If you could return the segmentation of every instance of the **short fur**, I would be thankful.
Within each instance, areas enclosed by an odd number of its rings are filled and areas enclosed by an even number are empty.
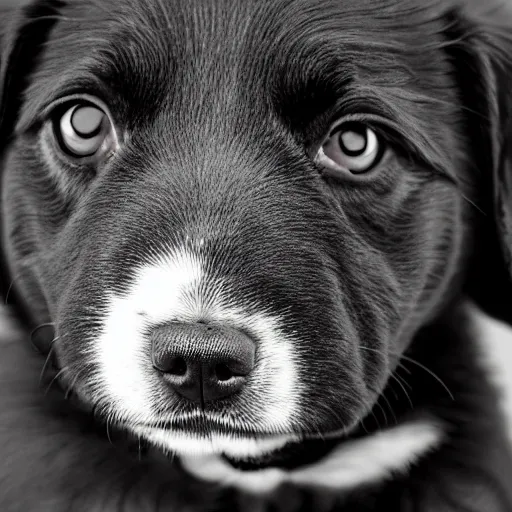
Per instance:
[[[0,152],[2,175],[2,287],[20,325],[2,336],[0,408],[0,509],[5,511],[132,510],[291,510],[512,511],[512,454],[496,391],[481,363],[468,298],[495,317],[512,325],[512,215],[511,166],[512,4],[500,1],[421,0],[365,2],[350,0],[95,1],[38,0],[1,18],[0,69]],[[443,430],[443,441],[402,472],[369,485],[337,490],[288,484],[271,493],[253,496],[241,490],[198,481],[175,459],[132,439],[136,415],[103,384],[97,345],[112,298],[130,294],[141,268],[171,258],[181,250],[199,260],[205,276],[197,294],[211,306],[187,321],[219,322],[217,299],[229,310],[236,328],[240,311],[251,319],[266,315],[276,343],[290,342],[298,386],[291,414],[280,423],[260,420],[272,395],[263,382],[250,384],[237,398],[205,406],[197,423],[184,420],[197,408],[172,395],[148,373],[154,392],[151,404],[172,431],[234,435],[244,439],[289,435],[299,439],[277,454],[229,462],[244,472],[276,466],[291,472],[316,462],[338,446],[414,420],[433,422]],[[101,168],[56,164],[42,149],[49,132],[50,102],[78,92],[97,95],[107,104],[123,133],[123,149]],[[312,158],[335,119],[351,114],[369,116],[386,134],[392,154],[372,177],[355,180],[325,174]],[[26,346],[30,332],[35,339],[45,325],[56,331],[51,351],[64,392],[52,387],[44,397],[37,388],[44,359]],[[72,391],[77,396],[79,408],[63,399]]]

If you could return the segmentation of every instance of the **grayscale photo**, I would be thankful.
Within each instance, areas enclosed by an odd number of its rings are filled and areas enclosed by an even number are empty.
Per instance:
[[[512,0],[0,0],[0,512],[512,512]]]

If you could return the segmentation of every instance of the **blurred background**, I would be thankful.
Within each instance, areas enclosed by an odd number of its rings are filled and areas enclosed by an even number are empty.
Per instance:
[[[0,9],[7,7],[22,5],[22,3],[25,1],[23,0],[0,0]],[[0,14],[0,18],[2,16],[1,12]]]
[[[28,0],[0,0],[0,9],[1,7],[10,6],[16,6],[21,5],[27,1]]]

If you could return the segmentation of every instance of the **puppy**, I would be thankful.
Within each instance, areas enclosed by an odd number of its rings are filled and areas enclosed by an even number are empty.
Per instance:
[[[8,511],[128,510],[388,510],[505,512],[512,510],[512,454],[497,392],[481,359],[470,300],[504,323],[512,323],[511,252],[512,4],[503,1],[383,0],[375,3],[346,0],[116,0],[37,0],[2,17],[0,76],[0,138],[2,189],[2,285],[6,302],[13,305],[18,326],[2,337],[0,508]],[[38,390],[39,373],[50,379],[46,395]],[[27,347],[29,335],[47,360]]]

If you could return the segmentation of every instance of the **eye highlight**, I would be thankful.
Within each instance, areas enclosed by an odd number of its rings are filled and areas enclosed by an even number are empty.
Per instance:
[[[319,151],[316,158],[317,163],[327,168],[334,170],[348,172],[352,174],[362,174],[368,172],[380,162],[385,151],[385,145],[377,133],[363,122],[355,121],[348,121],[340,124],[333,129],[330,135],[325,141]]]
[[[65,156],[76,159],[105,158],[117,149],[117,139],[113,125],[106,109],[93,101],[78,99],[70,101],[56,111],[53,117],[53,133],[60,149]]]

